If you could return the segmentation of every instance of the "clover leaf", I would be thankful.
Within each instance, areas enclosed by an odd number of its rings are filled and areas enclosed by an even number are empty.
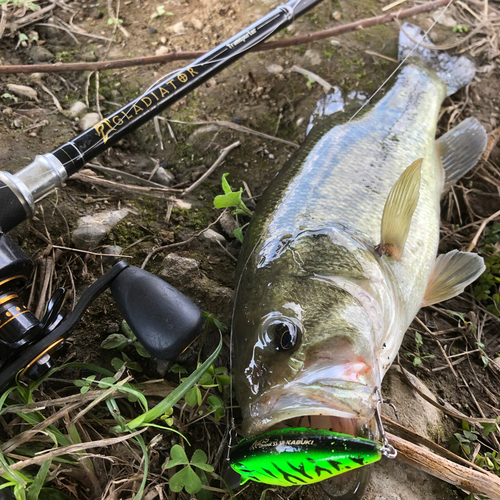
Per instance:
[[[198,493],[202,488],[202,481],[193,469],[195,467],[206,472],[211,472],[215,469],[207,463],[207,455],[201,450],[195,450],[190,462],[183,448],[179,445],[174,445],[171,450],[169,460],[165,467],[166,469],[181,465],[185,466],[179,471],[175,473],[169,481],[169,486],[172,491],[179,492],[184,488],[187,493],[194,494]]]

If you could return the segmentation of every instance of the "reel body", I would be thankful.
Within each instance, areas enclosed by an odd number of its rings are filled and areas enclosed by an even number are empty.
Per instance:
[[[52,355],[75,329],[86,310],[95,299],[110,286],[119,308],[135,335],[151,355],[166,361],[172,361],[192,343],[203,331],[205,322],[202,312],[191,300],[163,280],[152,274],[121,261],[116,264],[86,290],[72,312],[68,315],[62,308],[66,291],[62,288],[58,289],[49,301],[44,317],[39,321],[24,305],[18,295],[28,283],[33,269],[33,263],[12,239],[0,231],[0,391],[4,391],[17,374],[36,380],[53,367]]]

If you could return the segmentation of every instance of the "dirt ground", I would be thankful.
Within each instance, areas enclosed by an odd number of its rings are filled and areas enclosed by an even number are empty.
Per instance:
[[[71,234],[79,218],[106,210],[127,208],[132,211],[93,252],[100,253],[106,246],[119,245],[130,264],[140,266],[153,248],[185,241],[215,221],[221,212],[213,207],[213,198],[221,192],[221,175],[226,172],[233,190],[245,186],[245,195],[253,204],[295,148],[291,145],[221,127],[180,123],[225,120],[298,144],[304,139],[309,117],[324,92],[319,84],[290,69],[295,65],[307,69],[342,90],[372,94],[396,68],[398,25],[392,23],[297,47],[247,55],[163,113],[171,122],[160,121],[159,132],[151,121],[97,158],[93,163],[143,177],[159,162],[175,176],[174,185],[187,188],[213,164],[222,149],[239,140],[241,145],[230,152],[223,165],[186,199],[192,208],[169,207],[168,200],[149,196],[134,196],[118,188],[111,189],[70,178],[66,186],[42,201],[35,218],[9,233],[38,265],[30,306],[37,308],[47,261],[53,259],[56,268],[49,277],[51,291],[62,285],[70,291],[66,307],[71,309],[83,291],[110,266],[98,256],[53,247],[72,248]],[[60,1],[40,24],[26,26],[12,34],[7,27],[0,41],[0,65],[32,64],[34,46],[44,47],[53,55],[52,63],[128,58],[170,51],[204,50],[216,46],[281,3],[274,0],[232,1],[228,0]],[[491,257],[498,249],[492,219],[484,229],[480,223],[500,210],[500,149],[494,142],[500,123],[500,72],[498,43],[483,20],[483,1],[452,6],[446,14],[446,24],[438,23],[430,34],[436,44],[462,43],[451,50],[468,52],[480,68],[472,84],[445,100],[439,124],[439,135],[469,116],[477,117],[490,135],[490,154],[443,199],[441,253],[455,248],[466,249],[478,231],[482,232],[475,249]],[[500,357],[499,317],[488,308],[495,299],[475,300],[472,288],[455,300],[422,310],[406,336],[399,362],[411,372],[416,373],[439,399],[474,417],[500,417]],[[89,103],[86,112],[100,112],[104,117],[130,101],[163,75],[181,66],[181,62],[96,72],[0,76],[0,170],[15,172],[32,161],[35,155],[51,151],[80,132],[78,120],[66,112],[76,100]],[[227,238],[222,247],[201,237],[153,256],[145,268],[156,275],[162,268],[163,258],[170,252],[199,262],[195,275],[174,275],[172,284],[225,324],[230,325],[235,268],[241,243],[218,222],[212,228]],[[115,333],[122,318],[108,293],[93,304],[64,349],[61,361],[81,361],[111,368],[110,361],[117,354],[99,347],[108,334]],[[278,38],[313,32],[382,13],[385,3],[374,0],[327,0],[289,27]],[[50,484],[77,498],[128,498],[136,483],[112,496],[104,480],[99,495],[84,488],[81,481],[58,480],[55,473]],[[184,428],[187,437],[200,446],[208,432],[218,436],[208,446],[209,464],[216,454],[225,431],[223,424],[212,423]],[[154,379],[165,374],[165,366],[141,357],[131,348],[125,353],[144,367],[143,377]],[[156,477],[173,441],[167,436],[156,450]],[[13,95],[7,84],[27,85],[37,91],[37,99]],[[266,498],[310,498],[318,494],[302,490],[298,493],[269,491]],[[61,380],[43,385],[45,394],[69,393]],[[448,437],[461,423],[454,421],[448,424],[440,443],[448,446]],[[263,488],[252,486],[238,496],[255,499]],[[103,459],[100,467],[112,478],[124,479]],[[430,27],[434,12],[413,19],[423,27]],[[211,351],[218,334],[212,331],[204,345],[204,354]],[[192,369],[199,351],[194,349],[182,359]],[[219,364],[228,364],[228,333]],[[450,370],[442,350],[455,365],[456,375]],[[117,183],[127,183],[127,178],[105,176]],[[423,345],[415,345],[415,331],[422,335]],[[148,492],[167,481],[156,478]],[[490,249],[485,251],[484,233],[489,237]],[[164,498],[176,497],[166,486]],[[211,486],[219,489],[222,483],[213,479]],[[411,2],[403,2],[398,8],[409,8]],[[225,495],[214,489],[214,499]],[[178,493],[176,498],[189,498],[188,494]],[[38,1],[43,8],[52,2]],[[423,361],[414,367],[415,356]],[[58,112],[55,99],[64,110]],[[497,293],[492,285],[489,294]]]

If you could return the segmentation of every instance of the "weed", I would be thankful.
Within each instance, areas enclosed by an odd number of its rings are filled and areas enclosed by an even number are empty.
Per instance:
[[[423,345],[422,335],[418,332],[415,332],[415,344],[416,348],[415,352],[405,351],[405,355],[409,357],[413,357],[413,365],[416,367],[420,366],[423,362],[424,359],[431,359],[436,356],[430,354],[421,352],[420,350]]]
[[[453,33],[457,33],[457,32],[461,33],[465,33],[469,31],[467,26],[464,24],[456,24],[452,29]]]
[[[151,19],[154,19],[158,17],[165,16],[171,16],[175,15],[171,12],[168,12],[166,11],[164,6],[162,5],[156,7],[156,12],[151,15]]]
[[[484,272],[479,278],[474,288],[474,294],[477,300],[484,303],[487,310],[496,316],[500,316],[500,254],[499,250],[500,238],[500,223],[495,223],[485,231],[484,246],[480,251],[483,255],[486,268]]]
[[[111,334],[101,343],[101,347],[105,349],[113,349],[115,348],[121,351],[126,347],[130,345],[134,347],[139,355],[145,358],[149,358],[151,357],[144,347],[137,339],[137,338],[126,322],[127,321],[123,320],[121,325],[121,329],[124,334]]]
[[[198,449],[194,452],[190,462],[183,448],[179,445],[174,445],[171,450],[171,454],[170,458],[165,466],[166,469],[181,465],[186,466],[174,474],[169,482],[170,489],[175,492],[179,492],[184,488],[187,493],[194,494],[198,493],[202,488],[202,480],[192,467],[197,467],[203,476],[207,472],[213,472],[214,468],[207,463],[207,456],[203,451]]]
[[[500,422],[500,417],[497,417],[496,423],[483,423],[479,424],[478,428],[469,425],[468,421],[462,421],[462,428],[451,436],[449,441],[450,445],[450,450],[455,453],[463,455],[467,460],[472,461],[480,467],[490,471],[500,477],[500,450],[494,450],[484,442],[486,437],[497,430]],[[472,495],[467,499],[474,500],[476,497]]]
[[[40,6],[36,5],[36,4],[29,0],[0,0],[0,6],[4,5],[8,6],[11,5],[15,7],[24,8],[24,7],[28,8],[33,11],[40,9]]]
[[[226,179],[227,173],[222,175],[222,187],[225,194],[216,196],[214,199],[214,206],[217,208],[227,208],[233,207],[236,209],[232,211],[232,215],[242,214],[252,216],[253,214],[246,206],[242,200],[243,187],[238,192],[233,192]],[[243,242],[243,230],[247,224],[234,230],[235,237],[241,242]]]

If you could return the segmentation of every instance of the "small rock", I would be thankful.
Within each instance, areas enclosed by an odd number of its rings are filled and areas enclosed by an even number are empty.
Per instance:
[[[269,154],[268,157],[271,161],[272,160],[276,158],[275,157],[273,154]]]
[[[332,13],[332,18],[337,21],[341,19],[341,13],[337,10]]]
[[[99,114],[97,113],[88,113],[80,119],[78,125],[81,131],[84,131],[97,124],[100,120],[101,119]]]
[[[37,99],[38,94],[36,90],[30,87],[22,85],[12,84],[7,84],[7,88],[14,94],[19,96],[26,97],[32,100],[38,101],[38,97]]]
[[[109,334],[119,333],[120,332],[120,328],[118,324],[114,322],[110,322],[107,326],[106,333]]]
[[[443,9],[434,12],[433,17],[432,15],[433,20],[437,22],[437,23],[450,28],[454,28],[458,23],[457,22],[453,16],[447,13],[443,13]]]
[[[96,62],[98,59],[97,55],[93,53],[87,52],[80,54],[79,58],[84,62]]]
[[[162,45],[156,49],[155,54],[157,56],[165,55],[166,54],[170,52],[168,48],[166,46]]]
[[[239,228],[239,225],[234,218],[229,212],[225,212],[221,217],[220,221],[219,221],[222,228],[224,232],[229,238],[233,239],[235,238],[234,233],[235,229]]]
[[[267,66],[268,73],[269,72],[273,74],[278,74],[282,73],[284,69],[281,65],[275,64],[271,64]]]
[[[46,76],[46,73],[31,73],[33,74],[29,75],[29,80],[30,80],[38,84],[42,84],[43,83],[42,81],[45,76]]]
[[[233,117],[231,121],[236,124],[240,125],[244,122],[243,121],[240,117],[234,116],[236,117]]]
[[[122,253],[122,247],[118,246],[106,246],[102,251],[103,254],[110,255],[107,257],[103,257],[103,261],[104,263],[109,265],[113,265],[118,262],[122,258],[117,256]]]
[[[198,19],[196,18],[192,18],[191,21],[192,26],[196,29],[200,31],[202,30],[204,26],[202,22]]]
[[[309,49],[305,52],[304,57],[306,59],[308,59],[311,65],[316,66],[321,64],[321,56],[319,52],[315,50],[311,49]]]
[[[87,105],[80,101],[76,101],[78,102],[73,103],[68,111],[69,115],[74,118],[78,116],[86,109],[87,109]]]
[[[79,219],[77,223],[78,227],[73,231],[72,240],[74,245],[78,248],[88,250],[97,246],[109,233],[130,211],[123,209],[122,210],[102,212],[93,216],[86,216]]]
[[[225,243],[226,241],[223,235],[222,235],[211,229],[208,229],[202,233],[203,238],[204,238],[211,242],[216,243],[217,243],[218,240],[220,243]]]
[[[19,118],[15,118],[17,119],[14,119],[13,124],[15,128],[22,128],[23,126],[23,120]]]
[[[13,111],[12,108],[8,107],[7,107],[3,109],[3,114],[8,115],[12,115]]]
[[[32,46],[28,52],[29,57],[35,62],[50,62],[54,60],[54,55],[47,49],[43,47],[39,46]]]
[[[182,21],[179,22],[167,28],[167,31],[178,35],[185,33],[185,29],[184,25]]]
[[[175,253],[171,253],[166,256],[162,264],[164,269],[159,274],[160,277],[174,286],[178,286],[187,284],[199,277],[199,263],[194,259],[182,257]]]
[[[165,186],[169,186],[174,182],[175,178],[174,174],[171,172],[160,166],[152,178],[152,181]]]
[[[149,27],[148,31],[149,31],[150,34],[156,34],[157,32],[157,30],[153,27]]]

